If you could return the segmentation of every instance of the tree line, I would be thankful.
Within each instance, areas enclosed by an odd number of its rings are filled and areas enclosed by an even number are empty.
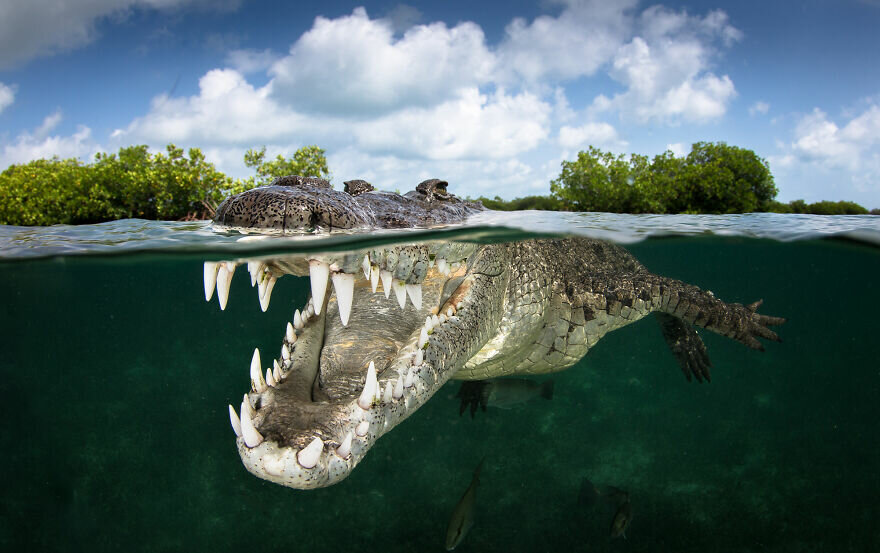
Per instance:
[[[98,153],[91,164],[75,159],[43,159],[10,166],[0,174],[0,224],[19,225],[82,224],[129,218],[172,220],[209,218],[223,197],[271,182],[275,177],[293,174],[331,178],[324,150],[314,145],[299,148],[289,159],[281,155],[267,160],[265,147],[246,151],[244,165],[255,170],[255,176],[234,180],[217,170],[197,147],[185,151],[171,143],[163,152],[152,154],[146,145],[124,147],[114,154]],[[807,203],[800,199],[787,203],[776,202],[777,189],[767,162],[752,151],[723,143],[697,142],[687,156],[676,156],[671,150],[655,156],[614,154],[591,146],[571,161],[563,161],[559,176],[550,182],[550,194],[508,200],[479,198],[487,208],[506,211],[526,209],[634,213],[728,213],[763,212],[829,214],[867,214],[868,210],[852,201]]]

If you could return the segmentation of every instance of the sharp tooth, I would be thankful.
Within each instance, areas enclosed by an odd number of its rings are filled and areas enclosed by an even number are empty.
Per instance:
[[[432,329],[433,325],[432,319],[430,315],[426,317],[425,324],[426,329],[430,331]]]
[[[384,294],[387,300],[389,297],[391,290],[392,273],[386,270],[382,270],[379,274],[382,282]]]
[[[310,318],[315,315],[315,312],[314,307],[310,299],[308,304],[305,310],[304,315],[308,316]]]
[[[311,289],[315,312],[316,314],[320,314],[322,309],[330,272],[330,268],[328,264],[317,260],[310,260],[309,265]]]
[[[418,348],[421,350],[424,346],[428,339],[428,335],[426,330],[425,327],[422,327],[419,338],[418,343]]]
[[[216,285],[218,269],[218,263],[214,262],[204,262],[204,288],[206,301],[209,301],[213,295],[214,289]]]
[[[435,314],[436,315],[432,315],[432,328],[436,328],[440,323],[439,317]]]
[[[221,309],[224,310],[227,304],[231,281],[235,270],[236,264],[229,262],[221,262],[217,277],[217,289],[218,299]]]
[[[436,266],[439,272],[444,275],[448,273],[448,266],[446,261],[444,258],[440,258],[436,260]]]
[[[346,459],[350,456],[352,440],[353,436],[351,432],[347,432],[346,436],[338,448],[337,448],[336,453],[340,458]]]
[[[375,366],[372,360],[369,365],[364,387],[357,404],[363,409],[367,410],[372,406],[373,400],[376,395],[378,385]]]
[[[256,413],[252,406],[251,406],[249,398],[247,393],[246,392],[243,396],[243,405],[246,405],[247,407],[248,412],[251,417],[254,417]]]
[[[250,370],[252,391],[253,390],[258,393],[263,393],[266,389],[266,383],[262,377],[259,349],[255,349],[252,359]]]
[[[414,382],[414,370],[411,366],[407,372],[404,382],[404,386],[405,388],[409,388],[413,386]]]
[[[247,264],[247,268],[250,275],[251,283],[251,287],[255,286],[258,272],[260,268],[261,263],[257,261],[248,261]]]
[[[295,311],[293,323],[295,328],[298,330],[302,330],[304,327],[302,316],[299,310],[298,309]]]
[[[447,309],[447,313],[446,313],[448,317],[451,317],[455,315],[455,310],[453,306],[451,306]]]
[[[424,350],[420,348],[421,349],[418,349],[414,357],[414,360],[413,365],[416,366],[420,366],[423,362],[423,352]]]
[[[388,382],[386,385],[384,394],[382,399],[383,403],[387,404],[391,402],[393,396],[392,383]]]
[[[349,320],[353,298],[354,283],[355,279],[354,275],[343,273],[334,273],[332,276],[333,283],[337,298],[339,313],[343,326],[347,326]]]
[[[422,306],[422,289],[420,284],[406,284],[406,291],[417,310],[420,310]]]
[[[270,303],[271,294],[277,279],[276,277],[272,276],[263,282],[267,282],[263,290],[263,293],[260,298],[260,305],[263,312],[267,310]]]
[[[448,320],[446,314],[443,313],[442,312],[438,318],[438,320],[440,324],[444,323]]]
[[[289,321],[286,326],[286,338],[289,343],[294,343],[296,338],[296,335],[293,326]]]
[[[395,293],[398,302],[401,309],[405,308],[406,296],[406,290],[404,282],[401,280],[397,280],[392,283],[392,288]]]
[[[369,421],[363,420],[357,426],[355,431],[358,436],[361,437],[365,436],[367,434],[369,427]]]
[[[317,463],[323,450],[323,442],[320,438],[316,437],[310,443],[297,454],[297,459],[300,465],[307,469],[313,468]]]
[[[287,344],[283,344],[281,348],[281,355],[283,360],[286,361],[290,359],[290,352],[289,348]]]
[[[256,429],[253,424],[249,403],[246,399],[242,404],[241,409],[241,429],[244,440],[247,447],[252,448],[262,443],[263,437]]]
[[[399,375],[397,380],[393,391],[393,395],[394,399],[399,399],[403,396],[404,384],[403,375]]]
[[[277,360],[273,359],[273,376],[276,381],[277,382],[281,382],[281,369],[279,364]]]
[[[370,264],[369,255],[365,255],[362,265],[364,273],[366,279],[370,279],[370,269],[371,265]]]
[[[230,421],[234,431],[237,437],[242,437],[242,432],[241,423],[238,415],[235,411],[232,405],[229,405],[229,411]]]
[[[274,378],[273,373],[271,369],[267,368],[266,373],[265,380],[268,386],[275,387],[277,383]]]
[[[377,289],[379,280],[379,270],[377,266],[372,266],[370,273],[370,280],[371,284],[372,292],[375,293]]]

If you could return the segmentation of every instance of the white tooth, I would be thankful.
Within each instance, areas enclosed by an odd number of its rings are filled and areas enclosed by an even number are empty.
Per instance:
[[[214,289],[216,285],[218,269],[218,263],[214,262],[204,262],[204,288],[206,301],[209,301],[213,295]]]
[[[283,344],[281,350],[281,355],[283,360],[286,361],[290,359],[290,352],[289,348],[287,344]]]
[[[446,314],[442,312],[438,318],[438,320],[440,324],[444,323],[448,320]]]
[[[272,276],[263,282],[267,282],[263,290],[263,294],[260,298],[260,305],[263,312],[267,310],[270,303],[271,294],[277,279],[276,277]]]
[[[382,399],[383,403],[387,404],[391,402],[393,396],[392,383],[388,382],[386,386],[384,394]]]
[[[414,382],[414,371],[412,367],[410,367],[407,372],[404,382],[404,386],[405,388],[409,388],[413,386]]]
[[[306,308],[304,315],[306,315],[310,318],[315,315],[315,310],[311,300],[310,300]]]
[[[423,362],[423,353],[424,349],[418,349],[415,355],[413,365],[416,366],[420,366]]]
[[[337,448],[336,453],[340,458],[346,459],[350,456],[352,440],[353,436],[351,432],[347,432],[346,436],[338,448]]]
[[[251,284],[252,288],[256,284],[258,271],[260,270],[261,262],[257,261],[248,261],[247,264],[248,271],[250,275],[251,280]]]
[[[303,324],[303,325],[307,324],[310,318],[310,316],[308,311],[306,308],[306,310],[302,312],[301,316]]]
[[[406,296],[406,288],[404,282],[401,280],[397,280],[392,283],[392,288],[395,293],[398,302],[401,309],[405,308]]]
[[[389,297],[391,290],[391,286],[392,276],[391,272],[386,270],[382,270],[379,274],[382,282],[384,294],[387,300]]]
[[[424,346],[428,339],[428,335],[426,330],[425,327],[422,327],[419,338],[418,343],[418,348],[421,350]]]
[[[420,284],[406,284],[406,291],[417,310],[420,310],[422,306],[422,289]]]
[[[366,279],[370,279],[370,264],[369,255],[365,255],[362,265],[364,273]]]
[[[294,343],[296,338],[296,335],[293,326],[289,321],[286,326],[286,338],[289,343]]]
[[[243,405],[246,405],[247,407],[248,412],[251,417],[254,417],[256,413],[252,406],[251,406],[249,398],[247,393],[246,392],[243,396]]]
[[[241,429],[244,440],[247,447],[252,448],[262,443],[263,437],[256,429],[253,424],[249,402],[243,401],[241,408]]]
[[[435,314],[433,315],[432,316],[432,328],[436,328],[440,324],[439,317]]]
[[[430,315],[429,314],[426,318],[424,327],[430,331],[433,327],[432,319]]]
[[[252,359],[250,370],[251,382],[252,388],[255,392],[260,393],[264,392],[266,389],[266,383],[263,378],[261,370],[261,366],[259,350],[255,349]]]
[[[309,265],[312,297],[316,314],[320,314],[322,309],[330,272],[330,268],[328,264],[317,260],[310,260]]]
[[[375,293],[377,289],[379,280],[379,270],[377,266],[372,266],[370,273],[370,280],[371,284],[372,292]]]
[[[229,262],[221,262],[217,277],[217,289],[218,299],[221,309],[224,310],[227,304],[231,281],[235,270],[236,264]]]
[[[365,384],[362,393],[359,398],[358,404],[361,408],[366,410],[370,408],[376,395],[378,386],[376,371],[375,366],[373,361],[371,361],[368,368]]]
[[[444,258],[440,258],[436,260],[436,266],[438,270],[441,274],[447,274],[448,270],[448,266],[446,261]]]
[[[307,469],[313,468],[317,463],[323,450],[323,442],[320,438],[316,437],[310,443],[297,454],[297,459],[300,465]]]
[[[298,330],[302,330],[304,326],[302,316],[299,310],[298,309],[295,311],[293,323],[295,328]]]
[[[361,437],[365,436],[367,434],[369,427],[369,422],[365,420],[359,423],[355,431],[358,436]]]
[[[275,378],[276,382],[281,382],[281,369],[280,365],[276,359],[273,359],[273,377]]]
[[[399,399],[403,396],[404,384],[403,375],[399,375],[397,380],[393,391],[393,395],[394,399]]]
[[[447,316],[450,317],[454,316],[455,315],[455,311],[454,307],[450,306],[447,310]]]
[[[234,431],[237,437],[242,437],[242,432],[241,423],[238,415],[235,411],[232,405],[229,405],[229,411],[230,421]]]
[[[271,369],[267,368],[266,373],[265,379],[268,386],[275,387],[277,383],[276,382],[274,378],[273,373]]]
[[[343,326],[347,326],[349,320],[353,298],[353,293],[355,277],[351,274],[341,273],[334,273],[332,276],[333,283],[337,298],[339,313]]]

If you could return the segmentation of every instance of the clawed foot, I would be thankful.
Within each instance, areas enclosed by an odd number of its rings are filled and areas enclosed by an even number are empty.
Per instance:
[[[460,411],[460,417],[470,406],[470,414],[473,419],[478,406],[485,412],[487,407],[489,389],[485,380],[479,380],[477,381],[466,381],[462,383],[457,395],[461,398]]]
[[[786,318],[769,316],[757,313],[757,310],[763,302],[763,300],[759,300],[746,306],[739,304],[734,304],[742,310],[740,314],[741,319],[733,338],[753,349],[764,351],[764,347],[758,340],[759,337],[778,342],[782,341],[778,335],[767,327],[780,325],[786,322]]]

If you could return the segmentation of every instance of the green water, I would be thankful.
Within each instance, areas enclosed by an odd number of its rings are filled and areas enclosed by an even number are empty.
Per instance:
[[[3,493],[0,497],[0,548],[6,551],[62,550],[67,551],[442,551],[448,519],[480,459],[485,456],[475,525],[457,551],[875,551],[880,545],[877,499],[880,487],[878,322],[880,249],[842,240],[777,241],[715,236],[654,239],[627,246],[650,270],[711,289],[719,298],[746,303],[763,297],[761,312],[790,319],[779,331],[784,341],[760,353],[710,333],[702,333],[713,362],[712,384],[687,383],[651,317],[607,335],[577,366],[555,375],[555,396],[510,410],[491,409],[473,419],[458,416],[457,383],[451,382],[408,420],[377,442],[351,476],[336,486],[312,491],[291,490],[253,477],[240,464],[226,405],[237,405],[248,386],[248,366],[254,347],[276,352],[292,306],[305,304],[309,279],[286,276],[275,286],[269,311],[261,314],[246,274],[235,277],[226,311],[204,301],[201,252],[131,253],[121,256],[72,256],[0,262],[0,329],[4,353],[0,358]],[[634,511],[626,540],[609,538],[612,510],[577,504],[582,479],[628,491]]]

